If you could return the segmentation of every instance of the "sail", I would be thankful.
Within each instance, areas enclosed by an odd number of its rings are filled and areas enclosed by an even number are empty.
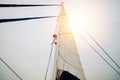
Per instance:
[[[71,32],[72,32],[70,26],[68,22],[66,13],[63,6],[61,8],[61,12],[59,17],[57,21],[58,21],[57,29],[56,31],[56,35],[52,36],[55,38],[56,38],[56,43],[55,41],[56,45],[56,69],[57,67],[56,72],[56,80],[65,80],[65,79],[67,80],[67,79],[72,80],[85,80],[85,77],[82,67],[79,57],[79,55],[77,51],[77,49],[73,35]],[[66,78],[64,79],[62,78]],[[68,76],[70,77],[67,77]],[[77,78],[79,79],[76,79]]]

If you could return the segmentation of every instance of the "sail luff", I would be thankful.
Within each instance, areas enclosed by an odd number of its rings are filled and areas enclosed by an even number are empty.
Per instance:
[[[57,78],[58,76],[60,77],[64,71],[66,71],[71,74],[78,78],[78,79],[82,80],[86,80],[85,77],[82,67],[79,57],[77,50],[77,48],[75,42],[70,26],[68,22],[67,16],[63,6],[61,6],[61,10],[60,15],[58,19],[57,34],[56,32],[57,36],[56,41],[57,41],[56,50],[56,61],[57,75],[56,74]],[[70,33],[72,34],[63,34],[65,33]],[[57,79],[60,80],[59,78]],[[61,34],[63,35],[60,35]]]

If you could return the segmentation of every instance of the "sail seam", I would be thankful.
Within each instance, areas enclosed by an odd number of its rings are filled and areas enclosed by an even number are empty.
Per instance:
[[[61,56],[58,50],[58,55],[69,65],[79,70],[81,70],[81,69],[71,64],[67,61],[66,61],[62,55]]]
[[[77,56],[79,56],[77,54],[71,51],[69,51],[70,50],[66,47],[61,39],[59,39],[60,41],[63,45],[63,47],[74,55]]]

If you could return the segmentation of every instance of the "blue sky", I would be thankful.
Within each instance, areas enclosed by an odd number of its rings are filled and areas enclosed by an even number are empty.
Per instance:
[[[34,20],[17,22],[0,24],[0,57],[12,67],[23,79],[24,80],[42,80],[44,79],[45,71],[50,51],[50,46],[53,39],[52,38],[53,33],[54,33],[57,22],[56,23],[57,17],[52,19]],[[88,22],[87,25],[88,26],[87,30],[102,46],[116,62],[120,65],[120,39],[119,35],[120,31],[120,1],[118,0],[74,0],[68,1],[70,0],[65,0],[64,2],[65,8],[68,14],[72,13],[73,12],[81,16],[81,15],[86,17]],[[86,80],[120,80],[120,76],[103,61],[86,43],[76,34],[75,35],[76,42],[80,56],[80,59],[82,63],[86,78]],[[26,17],[38,16],[51,15],[58,15],[59,13],[59,7],[36,7],[32,8],[0,8],[0,18],[7,18]],[[0,64],[0,80],[18,80],[18,79],[1,61]],[[32,3],[37,4],[58,3],[61,1],[53,0],[18,0],[20,1],[14,0],[1,0],[0,3]],[[95,44],[86,34],[82,35],[95,47],[96,47],[100,54],[104,56],[111,64],[115,66],[104,54]],[[120,72],[120,70],[116,66],[115,68]]]

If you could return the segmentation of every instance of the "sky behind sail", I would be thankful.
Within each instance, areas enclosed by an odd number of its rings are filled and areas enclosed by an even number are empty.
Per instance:
[[[8,65],[18,73],[23,79],[24,80],[44,80],[45,71],[47,66],[48,58],[50,53],[50,49],[52,41],[52,36],[54,33],[57,22],[56,23],[57,17],[52,19],[35,20],[16,22],[6,23],[0,24],[0,56],[4,61],[8,63]],[[68,14],[72,13],[76,13],[76,14],[81,16],[85,16],[87,20],[87,30],[102,46],[116,62],[120,65],[120,39],[119,35],[120,18],[119,13],[120,15],[120,1],[118,0],[79,0],[73,1],[75,0],[68,1],[70,0],[65,0],[64,2],[65,8]],[[75,37],[78,49],[83,67],[86,76],[86,80],[120,80],[120,76],[112,69],[94,52],[82,39],[79,35],[75,34]],[[30,17],[54,15],[58,15],[59,13],[59,7],[38,7],[30,8],[32,7],[28,8],[0,8],[0,18],[13,18]],[[1,0],[0,3],[19,3],[34,4],[49,4],[58,3],[61,1],[53,0],[18,0],[20,1],[14,0]],[[0,80],[19,80],[4,64],[0,61]],[[82,33],[82,34],[100,53],[102,55],[114,65],[95,44],[85,33]],[[53,69],[51,65],[49,70]],[[116,66],[115,68],[120,72],[120,71]]]

